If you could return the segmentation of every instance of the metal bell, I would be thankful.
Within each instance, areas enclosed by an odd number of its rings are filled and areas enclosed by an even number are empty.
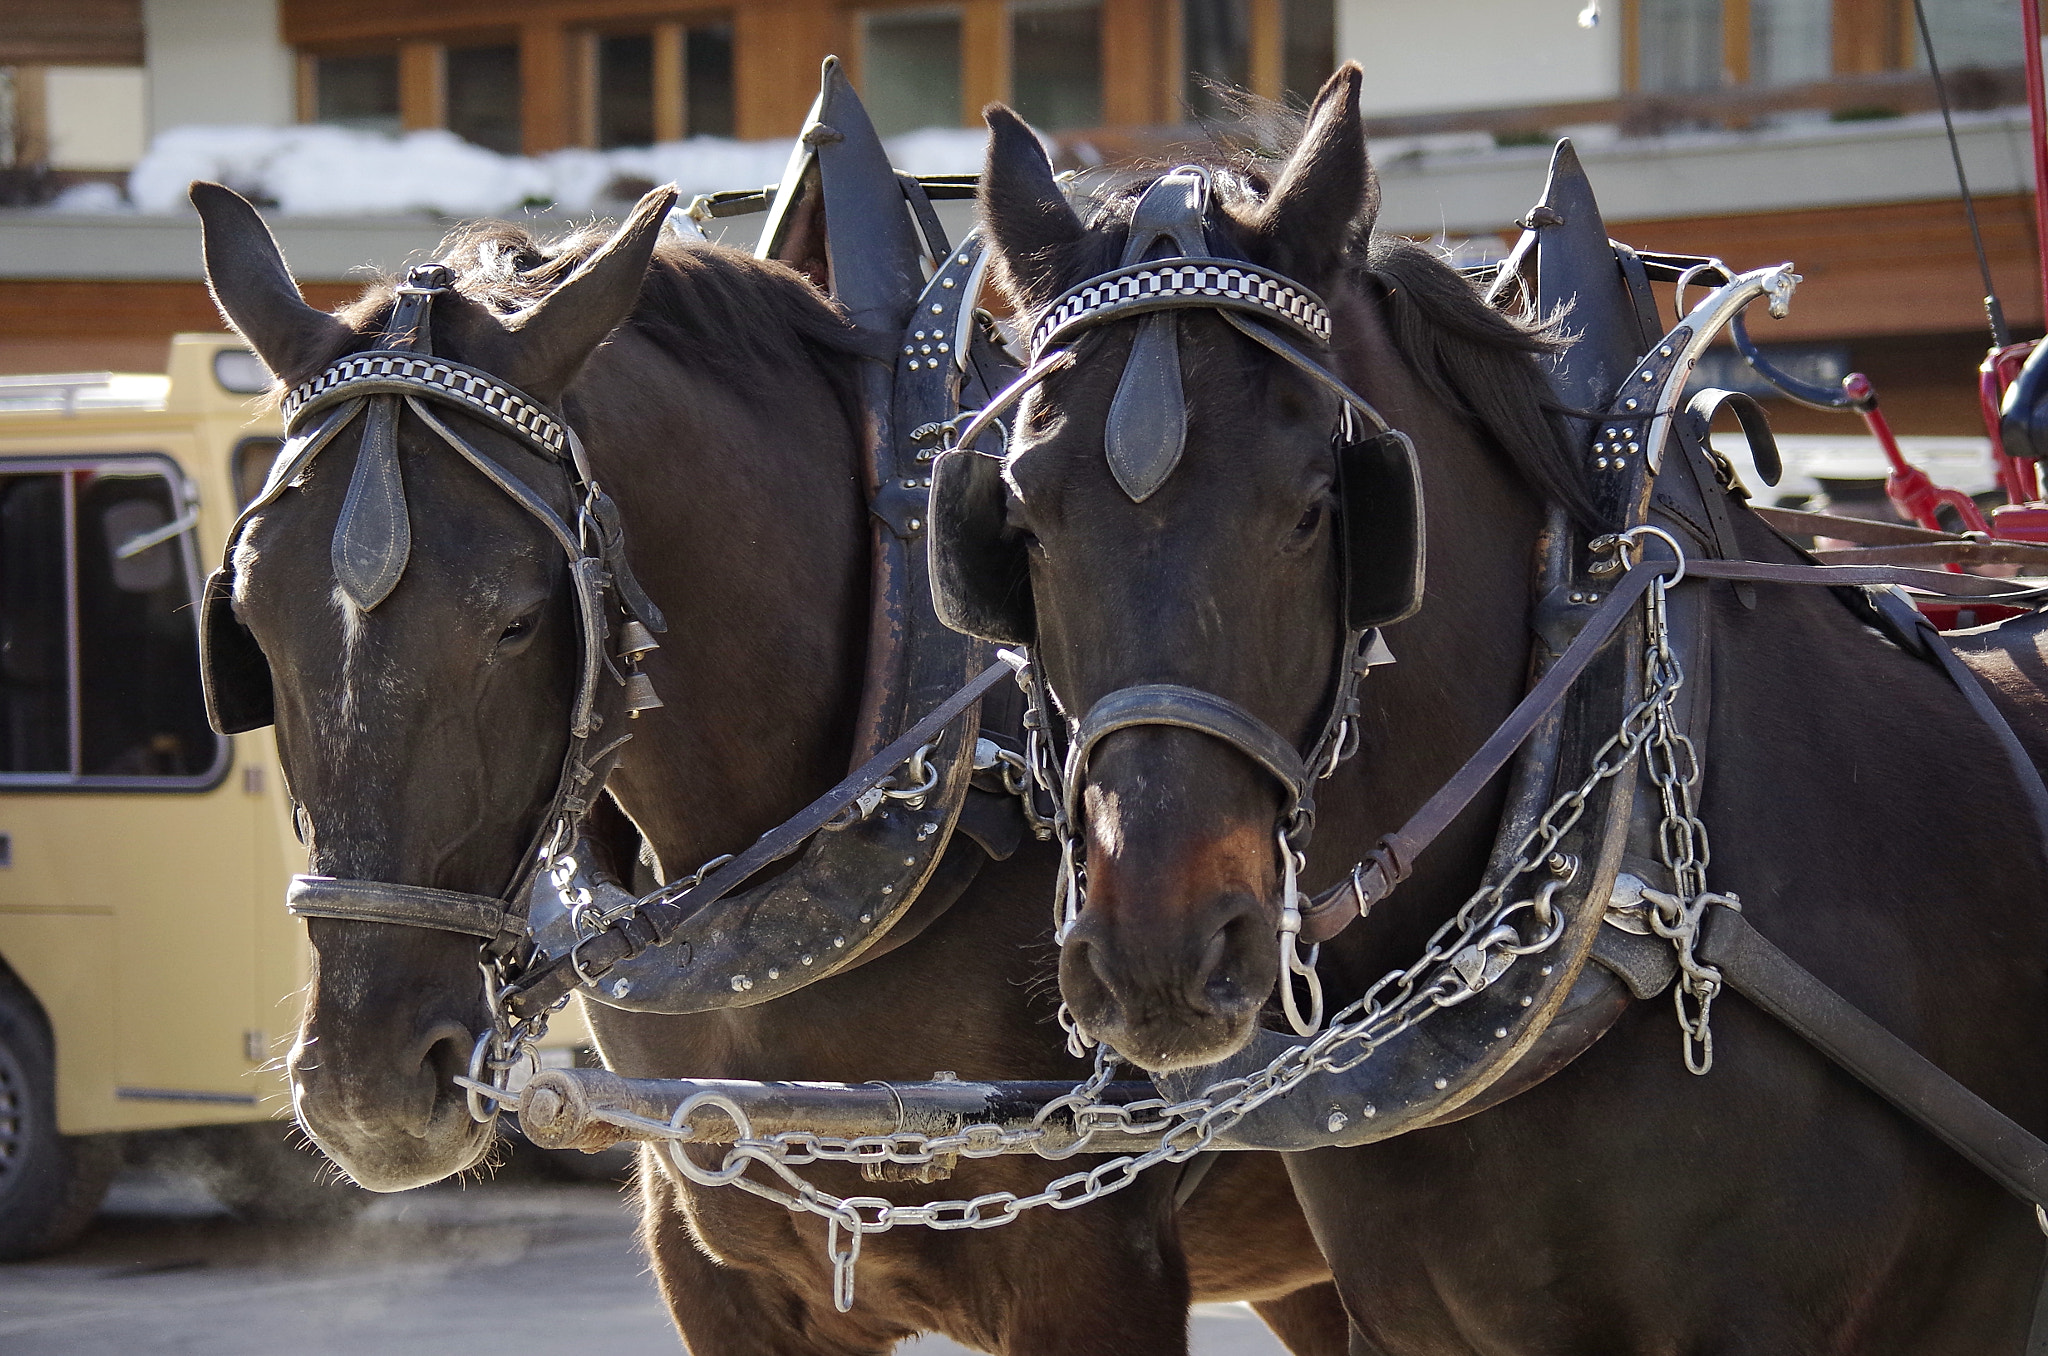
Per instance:
[[[619,657],[631,661],[650,651],[660,648],[659,643],[645,625],[638,620],[628,618],[620,628],[617,653]]]
[[[637,717],[641,712],[661,708],[665,704],[657,694],[651,680],[646,674],[636,671],[627,675],[625,682],[625,705],[630,717]]]

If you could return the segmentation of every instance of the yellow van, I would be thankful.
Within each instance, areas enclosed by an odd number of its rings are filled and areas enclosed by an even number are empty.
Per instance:
[[[297,1023],[308,958],[302,929],[281,907],[288,876],[305,868],[269,730],[216,736],[203,715],[193,604],[241,504],[259,487],[281,441],[277,413],[259,398],[270,376],[236,338],[188,333],[172,339],[166,375],[0,376],[0,1258],[50,1250],[85,1228],[132,1132],[255,1123],[228,1142],[215,1192],[234,1203],[303,1211],[321,1161],[285,1140],[288,1091],[279,1060]]]

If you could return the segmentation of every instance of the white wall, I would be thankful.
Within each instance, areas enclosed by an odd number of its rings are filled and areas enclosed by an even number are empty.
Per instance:
[[[1600,21],[1588,30],[1577,21],[1588,0],[1338,0],[1337,58],[1358,60],[1364,69],[1363,108],[1370,115],[1607,99],[1621,90],[1621,0],[1599,0]]]
[[[192,123],[282,125],[295,121],[294,64],[290,52],[280,41],[276,0],[143,0],[150,134]]]
[[[142,68],[116,67],[55,67],[47,69],[45,90],[50,164],[58,170],[123,170],[132,167],[144,150],[146,137],[145,80]]]

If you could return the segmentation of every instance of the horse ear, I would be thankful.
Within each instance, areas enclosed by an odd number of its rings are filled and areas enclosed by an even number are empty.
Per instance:
[[[192,183],[188,194],[201,219],[204,261],[209,287],[217,306],[228,323],[250,343],[267,366],[289,386],[309,378],[337,354],[354,333],[344,322],[305,303],[275,240],[255,208],[238,194],[219,184],[201,181]]]
[[[1008,107],[996,102],[983,111],[991,133],[982,183],[980,210],[982,222],[1003,264],[1007,284],[1027,306],[1043,304],[1058,289],[1054,255],[1058,248],[1080,239],[1086,231],[1058,184],[1052,164],[1033,130]]]
[[[1311,107],[1299,145],[1280,174],[1269,197],[1251,225],[1264,248],[1270,266],[1312,287],[1322,287],[1338,268],[1356,228],[1369,229],[1379,205],[1379,189],[1367,152],[1359,104],[1362,71],[1356,62],[1347,62],[1327,81]]]
[[[517,340],[502,375],[513,384],[547,401],[555,400],[574,378],[595,347],[631,312],[639,297],[651,255],[679,192],[671,185],[648,192],[610,240],[534,306],[512,318],[507,327]]]

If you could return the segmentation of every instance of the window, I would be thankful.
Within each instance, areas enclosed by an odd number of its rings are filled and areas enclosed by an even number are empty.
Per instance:
[[[962,123],[961,18],[955,10],[906,10],[866,14],[863,27],[863,97],[879,133],[887,136],[931,126],[958,126]]]
[[[445,126],[466,140],[502,154],[515,155],[521,151],[519,49],[510,43],[449,48],[445,52]]]
[[[1747,80],[1753,84],[1780,85],[1825,79],[1832,73],[1832,0],[1751,0]]]
[[[596,39],[596,144],[601,148],[650,145],[656,140],[654,121],[654,40],[650,34],[599,35]]]
[[[244,438],[236,445],[232,454],[231,472],[239,510],[244,509],[255,499],[265,485],[272,466],[283,445],[283,439],[273,436],[254,436]]]
[[[1723,81],[1723,20],[1721,0],[1639,0],[1640,27],[1638,85],[1644,91],[1671,92],[1717,88]]]
[[[1289,100],[1305,105],[1334,71],[1337,64],[1335,46],[1335,6],[1332,0],[1283,0],[1283,80],[1285,95]]]
[[[201,697],[195,626],[196,571],[190,530],[193,501],[176,471],[159,458],[136,455],[79,463],[10,464],[0,475],[0,786],[169,787],[211,785],[225,765],[227,747],[207,726]]]
[[[733,31],[730,21],[690,25],[684,35],[684,90],[685,118],[682,130],[686,136],[735,136],[733,57]]]
[[[1102,119],[1101,7],[1097,4],[1052,3],[1021,3],[1013,6],[1011,43],[1013,104],[1022,117],[1044,130],[1098,126]]]
[[[1187,75],[1183,95],[1189,110],[1199,118],[1221,114],[1224,105],[1215,87],[1219,84],[1242,87],[1251,85],[1249,0],[1182,0],[1183,53]]]
[[[1945,72],[1970,67],[2005,67],[2021,65],[2024,59],[2024,38],[2019,0],[1941,0],[1927,5],[1927,17],[1938,61]],[[1916,29],[1911,32],[1912,65],[1925,70],[1925,53]]]
[[[1224,85],[1246,88],[1261,96],[1306,105],[1335,68],[1335,0],[1277,0],[1259,5],[1247,0],[1182,0],[1182,39],[1186,75],[1183,97],[1190,112],[1201,118],[1221,114],[1225,103],[1214,87]]]
[[[396,134],[401,128],[398,62],[395,52],[369,55],[320,56],[313,59],[315,91],[314,120],[370,131]]]

